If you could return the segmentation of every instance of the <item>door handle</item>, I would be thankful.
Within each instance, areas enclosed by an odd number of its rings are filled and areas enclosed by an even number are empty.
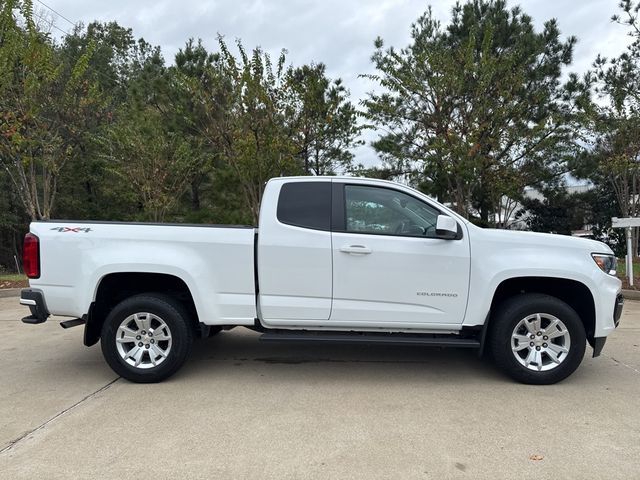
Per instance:
[[[341,253],[342,252],[352,254],[368,254],[372,253],[372,249],[363,245],[345,245],[340,248]]]

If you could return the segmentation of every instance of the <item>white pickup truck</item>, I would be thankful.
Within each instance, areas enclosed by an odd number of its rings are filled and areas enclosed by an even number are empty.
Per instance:
[[[157,382],[176,372],[188,356],[194,338],[241,326],[260,332],[264,341],[367,342],[430,346],[467,347],[490,351],[498,366],[517,381],[534,384],[550,384],[566,378],[581,364],[587,341],[599,356],[608,335],[617,327],[622,311],[621,283],[615,276],[616,260],[610,248],[601,242],[564,236],[478,228],[454,212],[417,191],[399,184],[372,179],[329,177],[274,178],[266,185],[260,213],[259,228],[198,225],[62,221],[33,222],[25,238],[23,262],[31,287],[22,291],[20,303],[29,306],[32,314],[22,320],[27,323],[42,323],[52,314],[76,318],[61,323],[64,328],[84,324],[84,344],[90,346],[100,341],[105,359],[116,373],[134,382]]]

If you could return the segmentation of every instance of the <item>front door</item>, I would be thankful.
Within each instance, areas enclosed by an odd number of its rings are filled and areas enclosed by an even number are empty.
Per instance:
[[[459,239],[447,240],[436,238],[435,229],[437,216],[441,213],[436,207],[417,197],[392,188],[354,184],[339,184],[334,181],[334,201],[344,202],[342,225],[334,226],[332,237],[333,271],[333,304],[329,323],[337,327],[371,327],[428,328],[462,323],[466,309],[470,264],[469,244],[465,229],[461,225]]]

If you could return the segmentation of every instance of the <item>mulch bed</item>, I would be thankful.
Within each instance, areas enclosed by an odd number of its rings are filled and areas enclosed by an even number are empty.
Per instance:
[[[21,288],[26,288],[30,285],[28,285],[28,280],[10,281],[12,280],[0,280],[0,289]]]
[[[627,277],[621,278],[619,277],[622,282],[622,287],[623,289],[632,290],[640,290],[640,277],[636,277],[634,274],[634,284],[633,286],[629,286],[628,278]]]

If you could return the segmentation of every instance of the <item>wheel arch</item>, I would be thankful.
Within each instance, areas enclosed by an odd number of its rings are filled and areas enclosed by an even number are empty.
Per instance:
[[[575,310],[583,323],[589,344],[593,347],[596,322],[596,310],[594,298],[590,289],[583,282],[566,278],[552,277],[524,276],[522,277],[514,277],[503,280],[496,288],[491,302],[490,313],[495,311],[498,305],[507,299],[523,293],[539,293],[552,296],[566,303]],[[487,318],[487,323],[491,323],[491,313]],[[485,323],[485,328],[489,327]]]
[[[102,277],[97,286],[95,295],[85,319],[84,343],[87,347],[99,342],[101,329],[105,319],[113,307],[123,300],[137,294],[146,293],[160,293],[168,295],[177,300],[185,307],[196,327],[199,323],[199,319],[193,296],[188,286],[184,280],[175,275],[163,273],[137,272],[119,272],[108,274]]]

